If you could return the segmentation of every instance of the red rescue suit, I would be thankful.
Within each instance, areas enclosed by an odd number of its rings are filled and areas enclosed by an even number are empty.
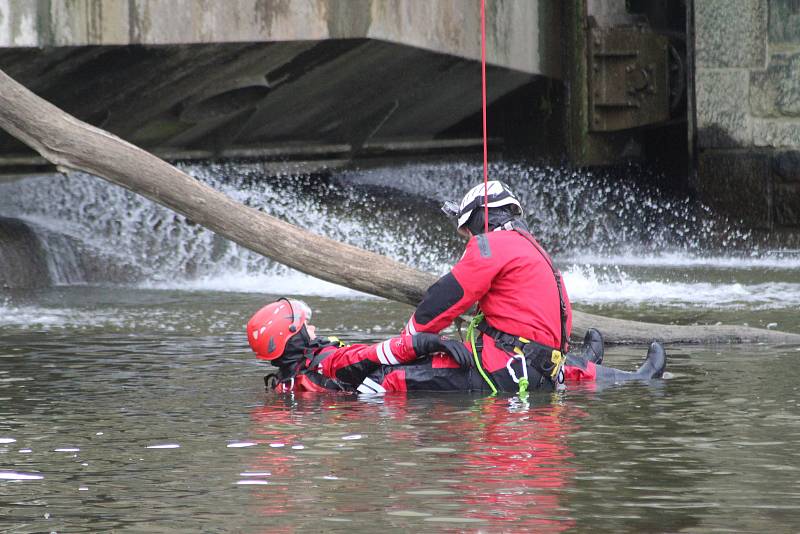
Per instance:
[[[557,350],[561,344],[561,317],[559,293],[550,259],[537,242],[515,230],[496,230],[471,237],[462,257],[452,270],[431,286],[404,329],[408,333],[426,332],[437,333],[451,324],[453,320],[477,303],[489,326],[514,336],[519,336]],[[511,357],[509,353],[495,346],[494,338],[482,334],[481,363],[500,389],[514,391],[516,386],[511,380],[506,366]],[[567,293],[562,280],[561,292],[566,308],[566,338],[571,333],[572,313]],[[535,387],[537,382],[531,381],[531,386]]]
[[[317,344],[293,370],[275,375],[277,380],[273,383],[267,376],[267,385],[279,392],[303,392],[344,391],[371,394],[400,391],[481,391],[489,389],[476,370],[461,368],[451,356],[441,352],[418,360],[412,344],[412,336],[405,334],[373,345],[359,344],[345,346],[334,338],[327,344]]]

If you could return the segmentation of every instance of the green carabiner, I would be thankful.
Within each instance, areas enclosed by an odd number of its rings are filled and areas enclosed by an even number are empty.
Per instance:
[[[519,394],[522,398],[523,395],[527,395],[529,384],[528,379],[524,378],[523,378],[519,380]]]

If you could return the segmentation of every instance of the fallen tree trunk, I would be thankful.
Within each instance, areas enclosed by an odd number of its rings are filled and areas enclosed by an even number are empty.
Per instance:
[[[360,291],[413,305],[419,302],[426,288],[435,281],[435,277],[380,255],[322,237],[248,207],[201,183],[157,157],[109,133],[79,120],[40,98],[0,70],[0,126],[56,165],[93,174],[148,198],[184,215],[193,221],[245,247],[312,276]],[[599,328],[609,342],[647,342],[655,337],[669,342],[747,342],[800,343],[800,335],[749,328],[709,326],[668,326],[612,319],[576,312],[574,318],[574,335],[581,337],[587,327]]]

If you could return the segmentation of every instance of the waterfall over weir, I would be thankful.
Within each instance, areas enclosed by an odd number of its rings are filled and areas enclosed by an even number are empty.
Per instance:
[[[627,306],[656,301],[669,306],[780,306],[800,303],[800,286],[793,273],[800,263],[796,255],[767,253],[757,239],[687,198],[671,198],[625,178],[500,162],[490,167],[490,177],[505,181],[520,195],[532,231],[553,255],[565,274],[573,301],[591,304],[622,302]],[[355,292],[310,278],[235,245],[157,204],[94,177],[76,173],[36,177],[0,185],[0,216],[20,218],[36,232],[48,259],[48,273],[54,285],[105,284],[172,289],[197,289],[347,296]],[[482,178],[480,165],[460,162],[392,166],[304,175],[267,175],[260,163],[188,164],[184,170],[239,201],[314,232],[395,258],[424,270],[442,274],[460,255],[463,245],[439,209],[442,199],[455,199]],[[753,269],[773,273],[768,281],[752,274]]]

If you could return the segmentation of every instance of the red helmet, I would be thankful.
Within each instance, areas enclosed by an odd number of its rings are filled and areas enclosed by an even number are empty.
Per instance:
[[[282,355],[287,343],[290,338],[300,332],[302,328],[311,318],[311,310],[305,302],[298,300],[291,300],[283,298],[263,307],[250,318],[247,325],[247,333],[249,345],[256,354],[258,358],[266,360],[274,360]]]

